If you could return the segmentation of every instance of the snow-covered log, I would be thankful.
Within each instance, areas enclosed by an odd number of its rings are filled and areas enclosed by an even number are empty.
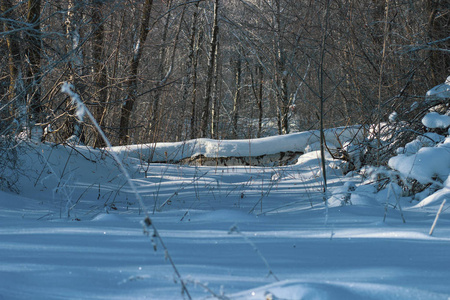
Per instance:
[[[170,143],[159,143],[114,147],[113,150],[119,154],[140,159],[146,161],[156,163],[178,163],[183,162],[188,163],[201,164],[201,159],[205,162],[214,160],[214,163],[220,162],[220,165],[267,165],[277,165],[276,160],[282,161],[278,164],[286,164],[300,155],[306,152],[318,149],[320,136],[318,131],[303,132],[255,139],[233,140],[194,139],[182,142]],[[330,129],[325,131],[325,136],[328,148],[333,149],[339,148],[345,143],[354,140],[361,140],[363,134],[360,126],[353,126]]]

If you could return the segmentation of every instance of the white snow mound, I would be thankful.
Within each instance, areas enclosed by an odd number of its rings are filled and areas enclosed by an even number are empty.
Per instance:
[[[448,76],[445,82],[445,83],[438,85],[429,90],[426,94],[426,98],[436,98],[441,99],[450,98],[450,76]]]
[[[424,147],[418,150],[417,153],[412,155],[402,154],[391,158],[388,163],[391,168],[396,170],[406,177],[415,179],[423,184],[433,183],[437,179],[443,182],[448,178],[450,171],[450,139],[448,136],[443,143],[435,147]]]
[[[440,128],[444,129],[450,126],[450,116],[444,115],[440,115],[439,113],[435,112],[429,112],[422,120],[422,122],[426,127],[431,128]]]

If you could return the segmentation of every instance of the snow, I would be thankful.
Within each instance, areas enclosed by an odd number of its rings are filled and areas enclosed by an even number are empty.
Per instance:
[[[442,128],[444,129],[450,126],[450,116],[444,115],[440,115],[439,113],[435,112],[429,112],[422,120],[422,122],[426,127],[431,128]]]
[[[18,158],[17,165],[23,171],[14,185],[20,194],[0,190],[0,299],[183,299],[180,282],[167,259],[169,253],[193,299],[391,299],[446,299],[450,297],[449,279],[450,216],[446,205],[432,237],[428,235],[438,205],[449,196],[449,138],[430,135],[434,142],[424,142],[413,151],[399,155],[391,161],[398,173],[425,181],[440,179],[440,186],[420,202],[409,196],[401,196],[401,187],[393,183],[390,189],[379,191],[358,174],[344,176],[340,167],[342,162],[327,155],[328,194],[329,206],[323,202],[320,154],[315,150],[316,135],[311,132],[253,140],[220,141],[204,140],[113,148],[124,160],[124,164],[145,204],[150,210],[150,216],[168,250],[164,251],[160,240],[143,232],[144,215],[117,164],[107,152],[84,146],[23,143],[16,148]],[[257,155],[297,149],[306,153],[299,158],[296,164],[282,167],[204,167],[142,162],[139,157],[148,158],[150,146],[155,150],[154,160],[177,160],[184,156],[196,154],[228,156],[247,155],[250,150]],[[342,128],[329,132],[330,144],[338,144],[335,133],[343,133]],[[402,221],[397,203],[401,204],[406,223]]]
[[[175,143],[163,143],[114,147],[113,151],[121,155],[121,157],[130,157],[139,158],[151,162],[177,162],[186,158],[202,155],[209,158],[226,157],[241,157],[258,156],[289,151],[296,152],[309,152],[311,146],[319,142],[320,136],[318,131],[309,131],[280,136],[276,136],[257,139],[241,140],[223,140],[201,139],[191,140]],[[327,146],[330,148],[336,148],[350,140],[357,139],[362,137],[362,131],[360,126],[343,127],[343,128],[330,129],[325,132],[325,137],[328,142]]]
[[[434,183],[437,178],[440,182],[444,182],[448,177],[450,173],[450,137],[447,137],[444,141],[440,143],[435,147],[420,147],[419,142],[416,140],[407,145],[405,153],[391,158],[389,161],[389,166],[393,169],[397,170],[404,176],[412,178],[423,184]],[[414,147],[410,146],[408,145],[414,145]]]
[[[389,116],[389,118],[388,118],[390,122],[396,122],[398,118],[398,113],[394,111],[395,112],[392,112]]]
[[[86,108],[82,101],[81,102],[80,96],[73,91],[74,90],[74,86],[70,83],[64,82],[61,88],[61,92],[64,93],[68,94],[71,99],[72,103],[76,105],[76,114],[79,120],[83,121],[84,116],[86,113]]]
[[[426,93],[426,96],[429,100],[431,97],[431,99],[435,98],[440,99],[450,98],[450,76],[448,76],[445,82],[441,84],[436,86],[431,89]]]

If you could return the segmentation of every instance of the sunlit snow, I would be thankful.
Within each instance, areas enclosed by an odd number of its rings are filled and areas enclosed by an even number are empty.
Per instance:
[[[450,246],[450,219],[447,212],[442,213],[433,237],[427,235],[436,211],[431,205],[416,206],[410,197],[399,197],[407,223],[402,222],[398,208],[391,204],[385,208],[386,198],[394,198],[364,183],[360,176],[344,176],[337,161],[328,156],[327,167],[330,198],[328,210],[323,202],[322,183],[318,151],[311,151],[299,158],[298,164],[282,167],[198,167],[163,164],[148,164],[130,156],[124,161],[149,210],[150,215],[161,236],[193,299],[264,299],[270,295],[278,299],[447,299],[450,294],[447,279],[450,275],[448,250]],[[179,280],[167,260],[160,242],[144,234],[142,228],[143,214],[113,160],[103,151],[81,146],[67,147],[43,144],[39,146],[23,143],[19,148],[21,165],[26,166],[27,174],[16,183],[21,195],[1,191],[0,232],[0,299],[183,299]],[[448,190],[442,189],[441,199],[448,196]],[[287,136],[285,145],[292,143],[293,136]],[[283,142],[281,137],[272,140],[278,144]]]
[[[318,133],[314,131],[259,139],[224,141],[201,139],[177,143],[163,143],[114,148],[144,203],[140,206],[125,176],[109,152],[71,143],[65,146],[22,141],[12,149],[15,159],[0,177],[3,188],[0,192],[0,299],[275,299],[450,299],[450,225],[449,204],[445,205],[432,235],[428,233],[441,203],[450,198],[450,137],[442,129],[448,127],[445,115],[427,114],[423,123],[431,129],[438,128],[441,133],[427,132],[397,151],[397,155],[389,160],[389,168],[365,166],[360,172],[347,172],[346,163],[326,153],[327,188],[325,193],[318,143]],[[288,166],[193,166],[173,163],[192,156],[217,157],[262,156],[282,151],[300,152],[301,156]],[[326,135],[328,149],[335,151],[339,148],[352,149],[352,143],[364,140],[360,126],[327,130]],[[407,194],[413,185],[423,185],[419,193]],[[447,83],[429,93],[440,93]],[[384,187],[381,179],[391,179]]]

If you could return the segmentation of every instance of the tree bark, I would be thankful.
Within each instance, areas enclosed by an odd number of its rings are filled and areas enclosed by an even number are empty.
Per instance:
[[[105,30],[104,25],[104,20],[102,11],[103,7],[103,1],[97,0],[93,0],[92,7],[92,15],[93,37],[92,47],[93,67],[93,75],[95,87],[95,96],[96,106],[94,110],[94,116],[99,126],[103,129],[105,120],[106,106],[108,99],[107,80],[106,67],[104,63],[104,55],[103,51],[104,47],[104,34]],[[95,135],[94,147],[104,147],[105,143],[97,132]]]
[[[159,62],[157,71],[159,78],[153,93],[153,102],[150,107],[149,115],[151,116],[149,121],[148,132],[150,136],[150,140],[147,142],[154,142],[158,139],[158,134],[157,132],[159,128],[158,123],[158,119],[159,107],[161,99],[162,90],[161,88],[166,80],[165,71],[165,67],[168,49],[165,46],[167,42],[168,36],[169,25],[171,21],[171,16],[172,0],[169,0],[167,4],[167,13],[162,35],[162,45],[159,51]]]
[[[237,127],[238,129],[238,122],[239,112],[238,112],[241,99],[241,92],[242,70],[242,62],[241,57],[239,54],[238,57],[236,61],[235,72],[235,91],[233,99],[232,123],[232,137],[236,139],[238,136]]]
[[[283,31],[281,21],[281,9],[280,0],[276,0],[275,3],[276,7],[275,16],[275,29],[276,37],[275,41],[276,45],[275,54],[276,52],[276,75],[275,73],[276,81],[276,87],[278,111],[278,120],[279,134],[287,134],[290,132],[289,125],[289,101],[287,79],[286,60],[286,56],[285,51],[283,47]]]
[[[255,73],[254,74],[252,70],[250,70],[251,84],[252,90],[256,101],[256,105],[258,109],[258,121],[257,138],[260,138],[262,133],[262,129],[263,109],[263,104],[262,100],[263,92],[263,66],[259,65],[256,65],[254,71],[255,69]],[[255,80],[255,76],[257,76],[256,82]]]
[[[127,89],[127,95],[123,106],[122,106],[120,119],[119,142],[122,146],[129,142],[129,131],[130,117],[136,100],[137,90],[137,80],[138,70],[143,51],[143,48],[149,32],[149,22],[153,4],[153,0],[145,0],[145,3],[143,4],[141,20],[138,40],[135,42],[133,54],[130,64],[130,74],[126,83]]]
[[[10,104],[11,116],[19,121],[19,126],[21,127],[25,126],[26,112],[25,86],[23,81],[22,70],[22,59],[19,44],[18,45],[19,38],[19,34],[13,30],[11,19],[12,20],[16,19],[13,13],[13,5],[11,0],[1,0],[1,5],[0,7],[4,18],[3,23],[3,31],[9,33],[5,35],[8,51],[9,86],[8,89],[8,100]],[[19,128],[20,131],[23,128]]]
[[[199,8],[199,2],[197,2],[194,12],[191,31],[190,46],[191,51],[190,52],[188,62],[188,71],[190,66],[192,66],[192,75],[189,76],[192,78],[191,111],[190,130],[190,138],[194,140],[197,136],[197,85],[198,65],[200,54],[201,48],[200,46],[202,42],[203,34],[204,33],[200,30],[197,35],[197,28]]]
[[[324,62],[326,51],[326,41],[328,34],[329,16],[329,12],[330,0],[327,0],[324,15],[323,22],[324,22],[322,36],[320,55],[319,68],[318,73],[320,105],[320,146],[321,160],[321,164],[323,183],[323,197],[325,204],[327,201],[327,177],[326,166],[325,149],[326,143],[324,131],[325,131],[324,126],[325,111],[324,106],[326,99],[325,100],[324,81]]]
[[[263,109],[263,103],[262,99],[263,95],[263,85],[264,75],[263,70],[264,70],[262,66],[258,66],[256,69],[259,76],[258,79],[258,87],[257,100],[258,112],[259,110],[258,119],[258,126],[257,137],[260,138],[262,133],[262,129]]]
[[[195,124],[196,102],[195,91],[196,85],[197,63],[198,51],[196,51],[196,46],[198,50],[198,46],[196,43],[197,33],[197,29],[199,6],[200,2],[196,2],[194,9],[191,26],[189,42],[189,52],[186,64],[186,74],[183,79],[183,86],[182,103],[186,103],[188,98],[190,88],[192,87],[191,113],[190,120],[190,138],[194,140],[196,133],[194,130]]]
[[[219,138],[219,131],[218,133],[219,125],[219,114],[220,108],[219,91],[220,93],[219,86],[219,59],[220,43],[218,42],[216,50],[216,60],[214,74],[213,90],[212,103],[211,114],[212,112],[211,119],[211,137],[217,139]]]
[[[202,113],[201,126],[201,137],[206,138],[208,135],[208,128],[212,95],[214,74],[216,59],[216,49],[218,42],[218,33],[219,31],[218,18],[219,0],[214,0],[214,19],[213,23],[212,38],[210,44],[210,52],[207,70],[207,74],[205,88],[205,96],[204,105]]]
[[[41,37],[40,20],[41,0],[28,0],[28,6],[27,23],[32,25],[30,29],[28,29],[26,33],[29,45],[26,50],[26,55],[29,62],[29,66],[27,71],[28,87],[27,95],[29,106],[29,117],[31,133],[31,138],[34,140],[40,140],[42,136],[42,131],[40,127],[37,127],[38,130],[33,129],[34,126],[42,121],[41,110],[42,112],[41,101],[41,91],[40,87],[41,67]]]
[[[78,83],[83,74],[83,54],[81,44],[81,35],[79,25],[81,21],[82,17],[81,9],[83,5],[83,1],[69,0],[66,19],[66,36],[69,41],[67,48],[67,52],[70,58],[70,69],[69,82],[71,82],[77,91],[78,94],[83,94],[79,91],[80,87]],[[72,129],[72,135],[78,142],[85,143],[85,138],[82,128],[82,120],[72,118],[67,121],[68,127]],[[71,108],[70,115],[74,115],[75,108]]]

